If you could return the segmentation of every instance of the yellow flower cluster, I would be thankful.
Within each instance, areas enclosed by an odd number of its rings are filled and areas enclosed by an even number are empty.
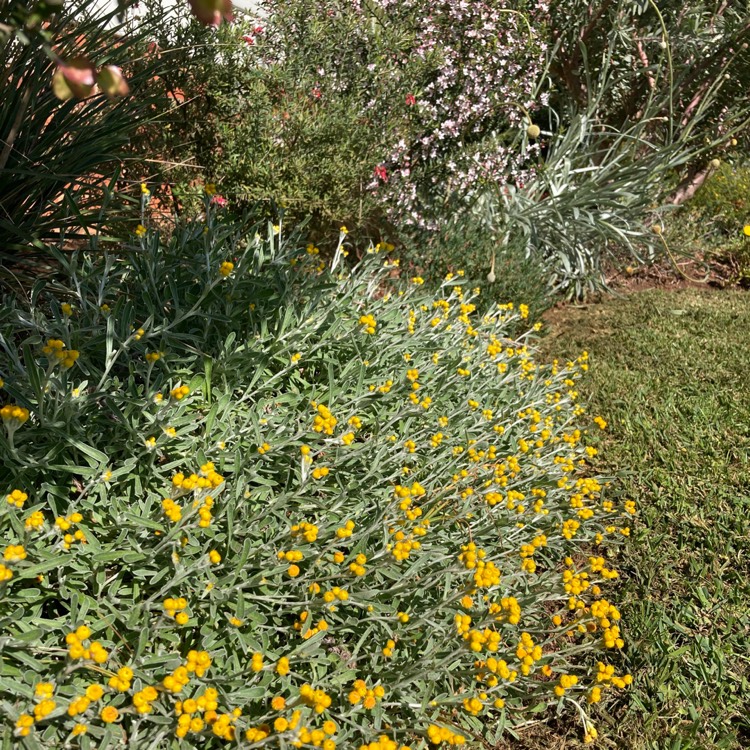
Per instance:
[[[514,625],[519,624],[521,618],[522,610],[516,598],[514,597],[503,597],[499,603],[492,603],[489,608],[489,613],[495,615],[495,619],[500,622],[507,622]]]
[[[3,557],[6,562],[19,562],[27,558],[27,554],[23,545],[9,545],[4,550]]]
[[[337,586],[335,586],[328,591],[324,592],[323,598],[326,603],[331,603],[337,600],[340,601],[346,601],[349,599],[349,595],[347,591]]]
[[[304,554],[299,550],[291,550],[285,551],[281,550],[277,555],[279,560],[285,561],[291,563],[286,571],[290,577],[297,577],[300,573],[300,569],[296,564],[304,559]]]
[[[328,435],[333,435],[334,429],[338,421],[332,414],[326,405],[313,403],[313,408],[316,408],[318,412],[313,421],[313,430],[316,432]]]
[[[394,536],[395,544],[391,546],[389,545],[391,553],[398,562],[408,559],[413,549],[418,551],[421,547],[421,542],[411,537],[407,537],[403,531],[399,530],[394,530]]]
[[[133,678],[133,670],[128,667],[121,667],[116,674],[112,676],[108,682],[109,687],[120,692],[127,692],[130,688],[131,682]]]
[[[484,710],[484,705],[480,699],[474,696],[469,698],[464,698],[463,703],[463,707],[466,712],[474,716],[478,715]]]
[[[597,620],[598,624],[603,630],[603,643],[606,648],[616,648],[620,649],[624,647],[624,641],[621,637],[619,626],[614,623],[620,620],[620,615],[619,610],[605,599],[601,599],[592,603],[591,608],[591,615]]]
[[[209,687],[194,698],[189,698],[175,703],[174,710],[177,720],[177,728],[174,733],[181,738],[185,737],[191,732],[197,734],[203,731],[207,725],[211,725],[219,719],[219,714],[217,714],[219,694],[215,688]],[[223,735],[226,731],[226,727],[221,726],[227,722],[224,720],[219,727]]]
[[[199,519],[199,528],[207,528],[210,526],[212,519],[212,509],[214,502],[213,497],[207,494],[203,499],[202,503],[198,508]]]
[[[303,639],[308,640],[319,633],[328,630],[328,624],[325,619],[321,619],[313,626],[309,626],[308,620],[310,616],[310,612],[307,610],[300,612],[299,619],[294,622],[293,628],[301,633]],[[282,669],[288,668],[288,659]]]
[[[349,566],[350,571],[356,576],[360,577],[365,575],[366,573],[365,565],[367,561],[367,557],[363,553],[359,553],[354,560]]]
[[[463,637],[472,652],[478,653],[485,649],[489,652],[495,652],[499,649],[502,635],[498,632],[489,628],[485,628],[482,630],[472,629],[463,633]],[[460,615],[463,619],[460,625],[461,629],[466,627],[466,619],[468,616],[470,622],[471,618],[467,615]]]
[[[369,688],[364,680],[358,679],[353,684],[352,689],[348,696],[349,702],[353,705],[357,705],[361,703],[365,709],[369,710],[373,709],[376,705],[385,696],[385,691],[382,685],[376,685],[372,688]]]
[[[170,498],[166,498],[162,500],[162,507],[165,514],[170,521],[176,523],[180,521],[182,517],[182,508]]]
[[[296,524],[291,527],[291,534],[292,538],[302,536],[306,542],[312,543],[316,541],[318,536],[319,530],[316,525],[304,521],[299,524]]]
[[[437,725],[430,725],[427,730],[427,736],[431,744],[439,745],[443,743],[453,746],[465,745],[466,741],[465,737],[453,731],[447,727],[441,727]]]
[[[477,549],[475,542],[471,542],[462,546],[459,556],[459,561],[463,563],[466,568],[474,571],[473,577],[474,583],[477,588],[487,588],[499,584],[501,576],[500,571],[492,561],[485,561],[486,553],[483,549]]]
[[[367,744],[360,745],[359,750],[411,750],[410,746],[403,745],[399,746],[397,742],[389,738],[385,735],[381,735],[378,739]]]
[[[19,426],[27,421],[29,417],[29,413],[28,409],[12,404],[7,404],[0,409],[0,417],[7,424],[16,422]]]
[[[395,382],[391,379],[387,379],[382,385],[378,386],[371,384],[368,389],[373,392],[377,390],[380,393],[385,394],[389,393]]]
[[[529,675],[535,662],[539,661],[543,656],[541,646],[535,643],[531,635],[527,632],[522,632],[521,637],[516,649],[516,656],[521,662],[520,670],[523,675]]]
[[[297,731],[297,737],[290,743],[293,747],[298,748],[305,746],[310,746],[320,748],[324,750],[335,750],[336,746],[336,742],[329,737],[337,731],[336,724],[330,720],[323,723],[323,727],[318,729],[301,726]],[[297,729],[301,716],[301,711],[295,711],[289,721],[282,717],[277,718],[274,723],[274,729],[278,732]]]
[[[248,728],[245,733],[245,739],[252,744],[259,743],[266,739],[271,733],[270,727],[266,724],[255,727]]]
[[[561,528],[562,534],[566,539],[571,540],[575,535],[579,529],[581,525],[577,520],[573,519],[568,520],[564,521]]]
[[[92,702],[95,702],[101,699],[104,693],[104,688],[100,685],[95,683],[89,685],[86,689],[84,694],[72,700],[69,704],[67,711],[68,715],[72,717],[85,713],[88,709]]]
[[[490,687],[495,687],[498,683],[498,677],[508,682],[514,682],[517,678],[518,672],[510,669],[506,661],[502,659],[499,660],[493,657],[489,657],[484,661],[479,661],[475,662],[475,666],[480,670],[477,679],[484,682]]]
[[[554,692],[556,696],[560,697],[564,696],[566,691],[578,684],[578,677],[570,674],[564,674],[560,676],[558,684],[554,688]]]
[[[475,586],[479,588],[489,588],[499,584],[501,578],[500,571],[492,561],[486,561],[479,559],[476,564],[476,568],[473,577]]]
[[[542,534],[533,538],[530,543],[521,545],[520,551],[520,555],[522,559],[522,570],[531,574],[535,573],[537,566],[533,557],[538,548],[547,546],[547,539],[546,535]]]
[[[25,502],[28,498],[28,494],[18,489],[13,489],[6,497],[7,503],[17,508],[22,508]]]
[[[97,664],[104,664],[109,657],[108,653],[103,647],[99,641],[90,641],[91,629],[85,625],[81,625],[75,631],[69,632],[66,636],[65,641],[68,646],[68,655],[71,660],[92,660]],[[88,640],[88,646],[84,644]]]
[[[165,689],[175,694],[180,693],[183,689],[190,682],[190,678],[187,669],[184,665],[180,665],[170,674],[163,678],[162,684]]]
[[[171,397],[177,401],[181,401],[188,395],[190,391],[189,387],[185,385],[174,387],[170,392]]]
[[[220,486],[224,481],[224,477],[216,472],[213,462],[208,462],[201,466],[199,475],[194,473],[187,476],[180,472],[176,474],[172,477],[172,483],[173,487],[184,492],[197,492],[207,489],[214,489]]]
[[[189,605],[187,601],[184,597],[174,598],[169,597],[163,601],[166,616],[173,619],[180,625],[185,625],[189,620],[189,614],[185,611]]]
[[[319,714],[324,712],[331,705],[332,699],[323,689],[313,689],[311,685],[307,684],[303,684],[299,689],[299,694],[301,699],[304,704],[313,708],[314,712]]]
[[[133,698],[133,705],[139,714],[147,714],[152,712],[153,708],[153,703],[158,699],[159,694],[154,686],[146,686],[141,690],[134,693]]]
[[[236,736],[236,730],[235,723],[241,715],[241,709],[237,708],[230,713],[219,714],[214,717],[207,711],[206,721],[211,727],[212,734],[227,741],[234,741]],[[191,731],[196,731],[192,726],[200,726],[200,719],[193,718],[190,722],[190,727]],[[182,715],[178,720],[178,733],[181,728],[179,724],[182,719]],[[186,726],[184,720],[182,726]]]
[[[375,318],[371,315],[364,315],[359,318],[359,323],[363,328],[365,333],[370,335],[375,334],[377,325]]]
[[[44,347],[42,348],[42,352],[49,358],[56,361],[63,369],[68,369],[72,368],[79,357],[79,351],[71,349],[67,349],[65,343],[59,339],[49,339]]]
[[[615,570],[606,567],[606,561],[604,557],[598,556],[600,557],[589,557],[589,564],[593,573],[599,573],[601,577],[607,580],[610,580],[618,577],[619,573]]]
[[[336,531],[336,535],[338,539],[343,539],[351,537],[353,533],[355,526],[355,522],[351,520],[348,520],[343,527],[338,528]]]
[[[587,572],[583,571],[577,573],[567,568],[562,574],[562,578],[564,586],[564,590],[568,593],[574,596],[578,596],[588,589],[590,585],[589,577]]]
[[[632,683],[633,679],[630,674],[626,674],[621,677],[617,676],[613,665],[606,665],[602,662],[598,662],[597,669],[596,682],[600,684],[610,684],[619,689],[623,689]]]
[[[75,512],[65,517],[57,517],[55,523],[57,528],[64,532],[68,532],[72,526],[79,523],[83,520],[83,516],[79,512]],[[84,545],[87,541],[84,532],[78,528],[73,534],[67,533],[63,534],[63,546],[65,550],[70,549],[73,544],[77,541]]]

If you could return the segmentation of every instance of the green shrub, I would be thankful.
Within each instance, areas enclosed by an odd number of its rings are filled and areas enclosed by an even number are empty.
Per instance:
[[[277,3],[273,20],[262,20],[262,32],[255,32],[256,21],[241,15],[234,24],[210,30],[195,21],[160,30],[159,45],[170,63],[161,77],[168,91],[184,94],[185,102],[171,108],[169,128],[144,131],[143,150],[155,149],[164,160],[164,182],[176,183],[176,195],[192,208],[190,185],[198,178],[215,182],[234,208],[242,209],[259,201],[274,211],[282,207],[288,222],[312,216],[326,231],[341,224],[370,223],[375,205],[365,186],[372,180],[374,167],[384,158],[398,120],[382,106],[364,110],[368,97],[385,96],[385,82],[367,68],[369,29],[360,23],[358,15],[343,8],[332,21],[320,4],[311,0]],[[162,4],[148,2],[156,26]]]
[[[210,31],[195,24],[163,30],[159,45],[173,62],[164,79],[171,90],[185,93],[185,105],[174,109],[170,128],[156,134],[170,163],[191,162],[182,179],[189,181],[200,166],[234,204],[274,200],[285,206],[288,219],[312,215],[326,231],[342,223],[377,236],[389,222],[432,227],[441,220],[442,200],[452,191],[472,192],[479,181],[503,179],[508,171],[526,160],[526,152],[516,148],[529,99],[544,57],[538,32],[528,22],[535,12],[526,2],[434,3],[422,0],[351,3],[335,0],[284,0],[258,3],[259,21],[242,15],[233,26]],[[161,5],[149,2],[157,16]]]
[[[726,237],[738,237],[745,225],[750,223],[750,166],[743,164],[734,164],[724,161],[706,180],[689,205],[689,210],[698,213],[703,220],[708,222],[710,227]]]
[[[403,262],[416,273],[420,273],[427,280],[433,283],[442,281],[448,273],[455,274],[460,271],[468,284],[479,286],[486,295],[499,302],[510,300],[523,300],[529,309],[531,318],[536,319],[555,302],[549,284],[549,275],[544,265],[536,257],[527,255],[526,248],[519,244],[505,243],[474,217],[445,222],[438,230],[406,243],[401,253]]]
[[[585,705],[631,680],[606,664],[623,644],[617,608],[603,597],[635,505],[608,499],[607,483],[594,473],[596,449],[575,390],[588,358],[544,367],[534,362],[530,331],[509,339],[508,327],[529,318],[526,306],[486,304],[468,287],[450,279],[433,295],[416,279],[403,289],[387,281],[394,261],[372,246],[352,271],[342,265],[354,253],[342,231],[330,274],[311,246],[305,252],[276,230],[221,226],[207,200],[207,223],[183,223],[169,239],[151,230],[116,254],[82,253],[59,259],[68,280],[52,288],[39,281],[27,300],[6,299],[0,311],[0,372],[5,381],[0,412],[8,440],[0,441],[3,480],[2,649],[0,707],[6,725],[28,748],[63,748],[77,734],[83,747],[172,747],[182,735],[190,748],[247,744],[370,748],[492,742],[509,726],[527,721],[549,706],[578,708],[588,741],[595,736]]]
[[[746,198],[750,189],[750,168],[741,161],[736,163],[724,162],[711,173],[692,199],[666,221],[666,237],[671,246],[683,250],[687,248],[691,256],[701,256],[707,261],[720,264],[721,272],[730,282],[746,286],[750,283],[750,239],[743,229],[750,224],[750,204]]]

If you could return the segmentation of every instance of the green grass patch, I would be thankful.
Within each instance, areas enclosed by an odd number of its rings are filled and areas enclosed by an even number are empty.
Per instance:
[[[592,400],[592,413],[602,413],[609,422],[604,469],[615,473],[622,494],[638,502],[640,520],[624,559],[621,597],[626,633],[626,665],[635,676],[634,691],[602,718],[612,724],[606,735],[619,746],[639,750],[676,750],[750,747],[750,471],[748,461],[750,436],[750,301],[744,292],[720,293],[692,289],[679,291],[650,290],[585,308],[566,310],[552,322],[552,333],[543,343],[548,356],[562,357],[588,349],[591,359],[590,377],[581,387]]]

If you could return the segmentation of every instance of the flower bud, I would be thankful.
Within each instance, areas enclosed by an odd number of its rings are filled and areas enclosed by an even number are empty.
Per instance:
[[[530,124],[527,128],[526,133],[529,138],[534,140],[538,138],[541,133],[541,130],[539,126],[535,124]]]
[[[129,94],[129,86],[120,68],[116,66],[108,65],[101,69],[97,76],[97,83],[102,92],[109,98],[115,98],[119,96],[123,96]]]
[[[57,69],[52,78],[52,88],[55,95],[62,101],[66,101],[72,98],[82,99],[92,94],[95,88],[94,69],[90,62],[84,58],[74,58],[68,62],[59,64]]]
[[[233,18],[232,0],[189,0],[193,14],[204,24],[218,26],[223,19],[230,22]]]
[[[493,283],[496,281],[496,277],[493,269],[487,275],[487,280],[489,283]]]

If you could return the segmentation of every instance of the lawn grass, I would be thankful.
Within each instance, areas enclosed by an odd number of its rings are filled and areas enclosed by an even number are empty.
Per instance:
[[[617,492],[637,501],[640,511],[630,547],[620,562],[622,580],[619,599],[627,629],[624,662],[635,675],[635,684],[623,704],[603,708],[599,720],[602,746],[649,750],[706,750],[750,747],[750,402],[750,294],[689,289],[676,291],[651,289],[580,308],[553,312],[543,346],[547,358],[571,356],[586,348],[591,355],[591,368],[581,393],[590,399],[592,413],[603,414],[609,423],[601,455],[604,470],[616,475]]]

